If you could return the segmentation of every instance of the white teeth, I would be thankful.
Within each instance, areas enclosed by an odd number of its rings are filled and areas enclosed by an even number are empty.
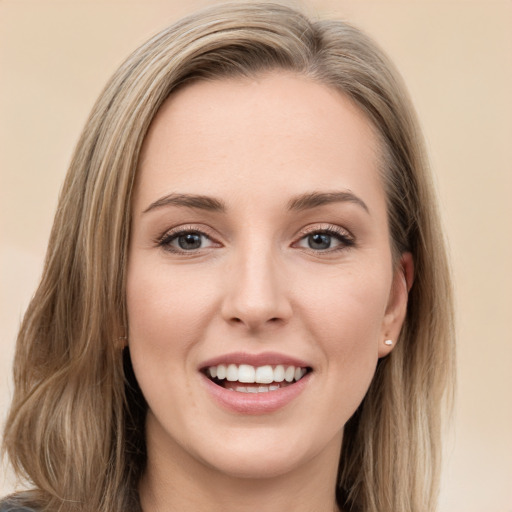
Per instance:
[[[230,381],[234,382],[238,380],[238,368],[235,364],[230,364],[227,368],[226,374],[226,378],[229,382]]]
[[[238,378],[239,382],[246,383],[254,383],[255,381],[256,369],[252,366],[243,364],[238,367]]]
[[[217,378],[221,380],[226,378],[226,366],[221,364],[217,366]]]
[[[280,365],[278,365],[274,370],[274,381],[276,382],[280,382],[284,381],[285,373],[284,366]]]
[[[215,378],[219,380],[226,380],[232,382],[265,384],[278,383],[285,381],[289,383],[300,380],[307,372],[306,368],[291,366],[278,365],[274,367],[267,365],[256,367],[245,364],[238,365],[234,364],[224,365],[226,364],[220,364],[216,366],[212,366],[207,369],[207,373],[211,378]],[[263,392],[280,388],[275,386],[260,386]],[[246,387],[240,386],[248,391],[241,392],[257,392],[257,387]]]
[[[256,370],[256,375],[255,382],[264,384],[268,384],[274,381],[274,373],[272,368],[269,364],[265,366],[259,367]]]
[[[291,366],[290,366],[286,368],[285,375],[285,379],[287,382],[291,382],[294,380],[295,372],[295,367]]]
[[[239,386],[234,389],[235,391],[245,393],[262,393],[279,389],[279,386],[260,386],[256,388],[257,387],[249,387]]]

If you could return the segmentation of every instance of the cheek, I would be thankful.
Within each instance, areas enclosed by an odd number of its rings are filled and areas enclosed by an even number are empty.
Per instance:
[[[133,368],[139,385],[151,410],[158,412],[160,421],[165,423],[159,415],[163,414],[176,417],[177,412],[186,404],[189,409],[194,408],[194,399],[192,391],[188,386],[188,374],[195,372],[195,368],[191,363],[190,355],[204,331],[204,326],[209,320],[206,309],[207,300],[201,300],[209,294],[198,294],[196,282],[191,282],[183,272],[169,272],[169,267],[162,263],[140,259],[135,255],[128,266],[127,290],[127,306],[129,325],[129,346]]]
[[[319,339],[324,339],[331,345],[334,350],[339,349],[340,354],[344,354],[347,346],[353,345],[353,349],[376,340],[380,332],[386,309],[391,281],[391,271],[387,272],[384,267],[380,268],[377,262],[373,269],[369,265],[362,269],[343,269],[338,272],[324,275],[317,274],[305,282],[301,292],[303,308],[312,328],[318,335]]]
[[[207,319],[207,312],[209,300],[207,290],[203,289],[198,293],[197,282],[189,279],[182,272],[169,272],[165,265],[142,265],[135,261],[130,264],[128,271],[127,290],[127,301],[130,338],[134,343],[138,340],[144,340],[147,345],[151,344],[155,349],[160,346],[161,350],[172,348],[173,352],[178,351],[191,340]]]
[[[332,389],[342,392],[344,403],[352,413],[364,396],[374,374],[378,358],[378,350],[382,335],[382,326],[389,294],[391,272],[387,273],[384,268],[351,273],[344,272],[323,281],[323,287],[316,279],[316,287],[310,286],[313,291],[303,303],[304,311],[303,317],[307,323],[307,330],[324,353],[327,364],[325,371],[332,384]],[[349,397],[353,398],[347,403]]]
[[[129,344],[132,363],[137,380],[149,404],[154,407],[162,397],[162,390],[176,390],[176,381],[185,382],[185,372],[194,370],[184,365],[202,329],[202,325],[206,320],[204,305],[198,298],[197,290],[177,272],[171,274],[166,266],[153,262],[139,261],[135,256],[128,267],[127,291],[127,306],[129,325]],[[181,387],[182,394],[186,391]]]

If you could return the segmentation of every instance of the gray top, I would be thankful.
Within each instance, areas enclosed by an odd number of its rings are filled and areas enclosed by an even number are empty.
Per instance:
[[[11,502],[5,501],[1,501],[0,504],[0,512],[38,512],[34,510],[34,509],[21,506],[14,504]]]

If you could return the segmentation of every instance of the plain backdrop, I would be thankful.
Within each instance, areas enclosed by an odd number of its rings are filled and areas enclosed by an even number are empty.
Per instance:
[[[458,325],[458,395],[456,413],[447,443],[440,512],[512,512],[512,235],[512,1],[419,1],[312,0],[299,2],[308,14],[347,19],[371,34],[391,56],[405,77],[422,122],[439,191],[442,212],[448,235],[456,285]],[[11,391],[10,373],[16,333],[22,314],[38,282],[58,194],[72,151],[90,109],[106,81],[124,58],[148,37],[181,16],[216,1],[198,0],[178,1],[0,0],[0,281],[0,421],[4,421]],[[16,488],[8,469],[0,469],[0,496]]]

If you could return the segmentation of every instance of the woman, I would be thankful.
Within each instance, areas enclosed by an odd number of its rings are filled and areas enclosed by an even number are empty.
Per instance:
[[[76,149],[64,187],[51,236],[43,279],[27,311],[19,334],[15,364],[15,392],[4,435],[5,448],[16,471],[32,483],[32,490],[7,499],[2,510],[100,511],[247,510],[434,511],[439,479],[442,400],[450,397],[453,362],[452,309],[450,280],[434,194],[415,116],[396,70],[371,40],[344,22],[312,22],[293,10],[279,5],[238,3],[208,10],[178,22],[135,51],[109,82],[93,110]]]

